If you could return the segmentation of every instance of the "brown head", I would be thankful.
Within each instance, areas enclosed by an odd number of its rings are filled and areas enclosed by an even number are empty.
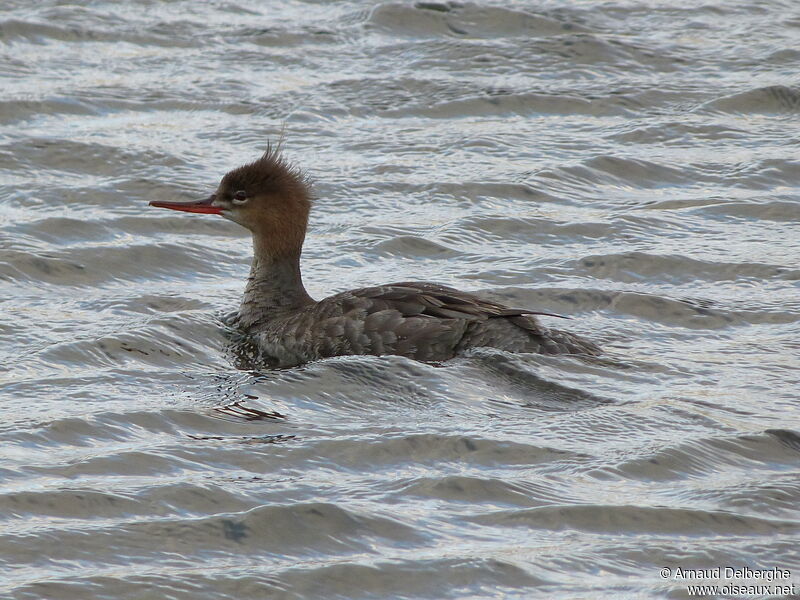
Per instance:
[[[215,193],[205,200],[186,203],[152,201],[149,205],[182,211],[211,214],[218,214],[251,230],[258,245],[271,256],[278,257],[299,254],[304,240],[311,203],[308,182],[303,174],[284,160],[276,149],[269,148],[261,158],[228,172],[222,179]]]

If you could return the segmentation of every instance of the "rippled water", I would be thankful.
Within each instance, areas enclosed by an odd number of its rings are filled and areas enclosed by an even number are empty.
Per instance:
[[[3,380],[0,437],[0,596],[13,599],[162,598],[685,598],[686,583],[659,577],[660,568],[789,568],[800,588],[800,298],[799,17],[793,1],[438,2],[74,1],[69,3],[5,0],[0,7],[0,203],[0,359]],[[393,357],[342,357],[273,372],[252,364],[232,340],[223,317],[236,308],[251,255],[246,232],[220,218],[147,209],[148,200],[193,199],[209,193],[223,172],[253,158],[283,134],[286,154],[313,177],[317,199],[304,256],[305,283],[316,298],[351,287],[411,279],[438,281],[522,306],[573,316],[563,327],[601,343],[608,353],[599,361],[482,351],[436,366]]]

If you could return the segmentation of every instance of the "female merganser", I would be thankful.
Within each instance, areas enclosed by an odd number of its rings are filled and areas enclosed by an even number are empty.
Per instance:
[[[301,282],[300,259],[311,203],[309,185],[304,175],[281,157],[277,149],[269,149],[260,159],[229,172],[222,179],[216,192],[204,200],[186,203],[152,201],[149,205],[181,211],[220,215],[243,226],[253,232],[254,258],[239,313],[239,325],[252,336],[270,363],[282,367],[295,366],[312,360],[339,355],[399,355],[423,361],[440,361],[452,358],[471,348],[488,347],[514,352],[596,355],[601,351],[596,345],[573,334],[542,326],[534,315],[548,313],[512,308],[448,287],[432,283],[404,282],[346,291],[316,302],[309,296]]]

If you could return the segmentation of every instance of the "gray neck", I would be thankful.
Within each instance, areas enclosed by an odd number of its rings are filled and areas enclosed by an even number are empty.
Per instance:
[[[254,257],[240,309],[240,324],[248,327],[282,315],[314,302],[304,288],[300,270],[300,250],[295,254],[279,257],[271,256],[259,242],[258,238],[254,236]]]

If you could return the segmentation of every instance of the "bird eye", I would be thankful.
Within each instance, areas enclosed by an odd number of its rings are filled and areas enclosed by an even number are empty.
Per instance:
[[[246,191],[240,190],[233,194],[232,198],[234,204],[240,205],[246,203],[247,199],[248,199]]]

